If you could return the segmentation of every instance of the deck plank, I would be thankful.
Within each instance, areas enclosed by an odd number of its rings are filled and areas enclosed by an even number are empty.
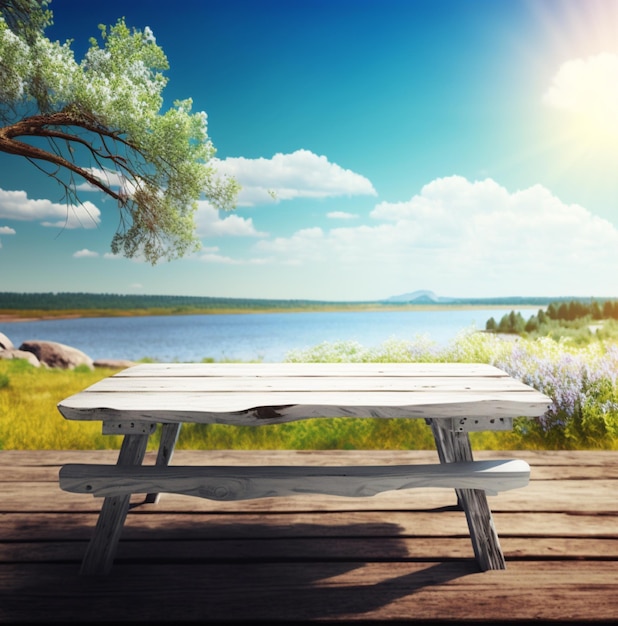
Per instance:
[[[101,499],[60,491],[57,472],[64,463],[114,462],[117,451],[0,451],[0,622],[171,621],[367,622],[494,621],[601,622],[615,620],[618,611],[618,454],[609,452],[477,452],[476,459],[521,458],[531,464],[531,481],[528,487],[489,498],[508,569],[481,573],[474,562],[464,514],[455,508],[455,497],[449,490],[419,489],[402,499],[400,494],[385,494],[360,500],[317,496],[228,503],[211,502],[163,493],[158,505],[136,505],[128,514],[112,576],[91,579],[78,576],[80,562],[98,515]],[[243,451],[178,451],[173,462],[180,464],[202,464],[205,454],[213,464],[291,463],[325,465],[359,462],[389,464],[433,462],[436,451],[255,452]]]
[[[618,574],[613,563],[592,561],[578,566],[578,576],[573,576],[573,565],[565,561],[548,564],[513,563],[508,570],[479,573],[471,561],[449,562],[363,562],[297,563],[162,564],[145,567],[141,564],[120,564],[113,576],[104,580],[79,578],[74,574],[75,564],[23,564],[0,567],[0,621],[34,621],[61,620],[69,622],[122,620],[139,621],[213,621],[268,620],[272,623],[321,620],[338,621],[395,620],[409,622],[468,620],[494,622],[525,620],[571,621],[614,620],[618,610]]]

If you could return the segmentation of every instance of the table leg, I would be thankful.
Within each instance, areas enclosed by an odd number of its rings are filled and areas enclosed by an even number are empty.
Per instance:
[[[460,507],[464,510],[477,563],[483,571],[494,569],[506,569],[506,564],[495,527],[485,491],[468,489],[457,489],[456,493]],[[445,427],[440,421],[433,419],[430,423],[436,444],[439,458],[442,463],[469,461],[473,461],[473,455],[468,433],[456,431]]]
[[[162,429],[161,438],[156,461],[156,465],[161,466],[167,466],[171,461],[173,454],[180,430],[181,424],[182,423],[162,424]],[[144,502],[149,503],[158,503],[160,493],[148,493]]]
[[[105,497],[93,535],[89,543],[81,565],[80,574],[87,575],[108,574],[112,566],[120,536],[129,507],[131,495]],[[149,435],[140,434],[138,435],[125,435],[117,461],[117,465],[140,465],[145,455]]]

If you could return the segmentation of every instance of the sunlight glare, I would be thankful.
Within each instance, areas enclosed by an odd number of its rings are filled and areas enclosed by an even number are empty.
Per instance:
[[[528,119],[528,124],[537,131],[526,153],[518,155],[520,159],[540,158],[547,167],[547,182],[569,179],[571,185],[581,185],[587,188],[613,186],[618,159],[618,30],[618,2],[613,0],[599,0],[547,2],[531,0],[529,5],[542,34],[542,46],[520,51],[524,59],[528,52],[529,67],[534,76],[538,115]]]
[[[589,144],[597,144],[602,148],[607,142],[614,143],[618,140],[618,55],[604,52],[584,59],[579,58],[569,60],[563,63],[554,77],[551,85],[543,97],[543,103],[550,107],[570,113],[565,120],[570,127],[571,133],[578,139]]]

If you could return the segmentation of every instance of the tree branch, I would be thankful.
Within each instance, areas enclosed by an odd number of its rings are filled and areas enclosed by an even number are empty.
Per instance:
[[[128,168],[126,159],[120,155],[115,155],[106,147],[107,153],[98,151],[91,142],[71,133],[66,133],[51,127],[76,126],[93,133],[101,138],[108,137],[130,148],[135,149],[131,144],[116,133],[98,124],[87,121],[82,115],[80,117],[64,112],[47,115],[38,115],[30,117],[0,129],[0,151],[50,163],[80,176],[88,182],[118,201],[124,201],[124,195],[116,192],[88,170],[77,165],[60,154],[37,147],[19,140],[17,137],[40,137],[63,140],[68,144],[77,143],[87,148],[96,159],[110,159],[117,166],[133,175],[134,173]]]

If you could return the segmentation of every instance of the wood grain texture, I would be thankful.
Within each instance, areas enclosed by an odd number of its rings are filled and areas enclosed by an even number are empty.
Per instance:
[[[175,448],[181,427],[180,423],[174,424],[163,424],[160,442],[157,454],[156,463],[157,466],[165,467],[169,465],[172,459]],[[146,503],[157,503],[160,495],[160,491],[152,491],[147,494],[146,499]]]
[[[80,573],[89,575],[108,573],[112,566],[117,546],[130,503],[130,494],[108,497],[104,499],[95,530],[82,561]],[[117,462],[117,467],[128,467],[141,464],[147,447],[148,435],[129,435],[124,438]]]
[[[182,494],[223,501],[286,496],[298,494],[320,494],[350,497],[370,497],[382,492],[420,488],[479,489],[495,494],[504,491],[523,487],[528,484],[530,469],[526,461],[516,460],[453,463],[438,465],[378,466],[335,466],[331,467],[267,466],[240,467],[236,466],[195,467],[187,466],[149,466],[65,465],[60,471],[60,487],[69,492],[105,496],[158,492]]]
[[[476,560],[483,571],[506,568],[506,562],[500,544],[498,534],[495,527],[485,491],[477,488],[463,485],[456,488],[458,503],[465,513]],[[445,428],[443,423],[437,419],[430,422],[440,460],[446,467],[457,463],[473,461],[473,454],[468,433],[454,432],[452,428]]]
[[[281,423],[310,418],[329,417],[426,418],[476,417],[494,419],[542,415],[551,402],[549,398],[491,366],[479,364],[278,364],[147,364],[135,366],[99,382],[58,404],[58,408],[66,419],[155,421],[168,423],[189,422],[253,425]]]
[[[321,496],[300,496],[222,503],[164,493],[156,506],[136,501],[127,519],[111,577],[78,577],[79,564],[97,518],[99,500],[59,490],[57,479],[60,466],[71,463],[115,463],[118,451],[1,451],[0,459],[0,623],[156,622],[261,623],[419,624],[454,622],[481,623],[613,624],[618,614],[618,456],[616,452],[572,451],[480,451],[476,459],[521,458],[532,466],[529,486],[491,498],[493,517],[507,562],[507,570],[480,572],[474,561],[463,511],[456,510],[454,494],[446,490],[418,489],[411,493],[414,510],[401,511],[395,498],[399,492],[358,499]],[[365,453],[371,463],[389,464],[390,451],[272,451],[271,463],[328,466],[360,462]],[[203,463],[260,465],[264,454],[250,451],[218,451],[178,450],[173,461],[184,464]],[[393,464],[432,462],[436,451],[393,451]],[[156,454],[148,452],[146,462],[154,465]],[[307,506],[309,498],[320,503],[313,509]]]

